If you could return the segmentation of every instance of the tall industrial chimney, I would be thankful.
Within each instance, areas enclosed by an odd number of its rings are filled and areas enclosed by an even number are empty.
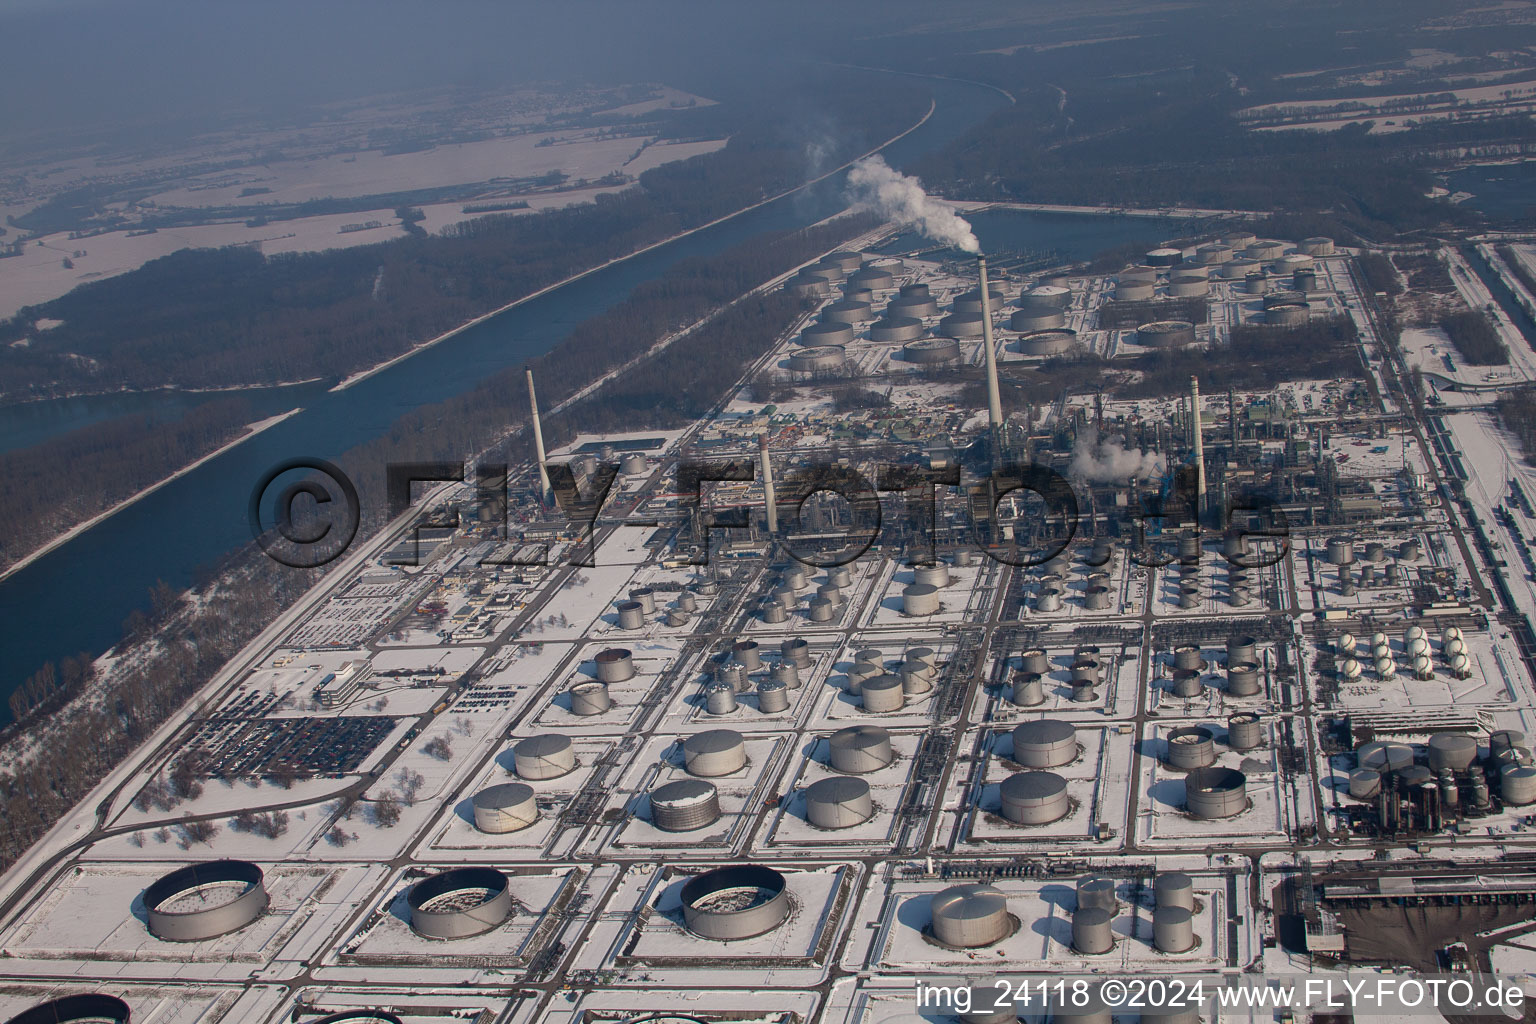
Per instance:
[[[1001,456],[1002,428],[1003,421],[995,356],[986,259],[982,254],[977,256],[983,323],[983,333],[988,402],[989,423],[992,437],[992,454],[995,463]]]
[[[776,534],[778,529],[775,492],[766,434],[759,435],[760,457],[764,486],[767,526],[770,533]]]
[[[540,482],[540,496],[542,501],[549,502],[552,496],[552,489],[547,468],[547,459],[533,377],[530,369],[525,371],[530,404],[537,463]]]
[[[1207,499],[1206,474],[1203,451],[1203,440],[1202,423],[1198,377],[1191,376],[1191,424],[1193,435],[1194,458],[1197,475],[1196,520],[1203,523],[1205,516]]]

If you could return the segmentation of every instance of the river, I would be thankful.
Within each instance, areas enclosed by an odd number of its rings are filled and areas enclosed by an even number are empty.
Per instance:
[[[300,413],[207,462],[62,545],[0,583],[1,694],[6,696],[45,661],[80,652],[100,653],[120,638],[122,622],[133,610],[147,606],[147,590],[160,578],[180,588],[192,584],[196,572],[250,539],[245,508],[252,485],[274,464],[297,455],[330,458],[383,434],[402,414],[465,392],[496,373],[555,347],[578,323],[622,301],[635,286],[659,276],[679,260],[713,255],[763,232],[803,227],[840,210],[841,179],[833,179],[604,269],[517,307],[338,392],[306,388],[292,404],[304,406]],[[1000,211],[976,217],[978,234],[989,246],[1022,249],[1054,249],[1076,258],[1117,242],[1157,235],[1160,225],[1145,218],[1122,218]],[[949,143],[1007,102],[989,88],[953,81],[932,82],[936,110],[924,125],[886,149],[886,158],[897,167]],[[159,401],[184,401],[188,396],[161,395]]]

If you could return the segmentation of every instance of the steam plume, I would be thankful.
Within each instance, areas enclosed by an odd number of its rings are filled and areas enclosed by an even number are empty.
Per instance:
[[[1078,436],[1068,474],[1076,479],[1104,483],[1124,483],[1133,478],[1147,479],[1161,476],[1166,466],[1162,455],[1146,454],[1134,449],[1127,449],[1113,439],[1100,442],[1096,431],[1089,427]]]
[[[857,209],[875,212],[886,219],[918,230],[927,237],[971,253],[979,252],[979,243],[968,222],[955,213],[948,205],[925,194],[919,179],[902,174],[891,168],[879,154],[855,162],[848,175],[847,196]]]

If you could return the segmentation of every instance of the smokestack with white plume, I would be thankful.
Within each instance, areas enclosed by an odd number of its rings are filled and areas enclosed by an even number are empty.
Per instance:
[[[874,212],[885,219],[918,231],[927,237],[970,253],[979,253],[979,243],[969,223],[957,214],[948,204],[927,195],[918,179],[902,174],[890,167],[880,154],[857,161],[848,172],[847,197],[857,210]]]

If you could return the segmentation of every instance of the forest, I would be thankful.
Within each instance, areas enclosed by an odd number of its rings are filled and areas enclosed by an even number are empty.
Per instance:
[[[1439,319],[1439,324],[1466,363],[1479,366],[1504,365],[1509,364],[1509,353],[1498,333],[1485,313],[1477,310],[1463,310],[1445,314]]]

